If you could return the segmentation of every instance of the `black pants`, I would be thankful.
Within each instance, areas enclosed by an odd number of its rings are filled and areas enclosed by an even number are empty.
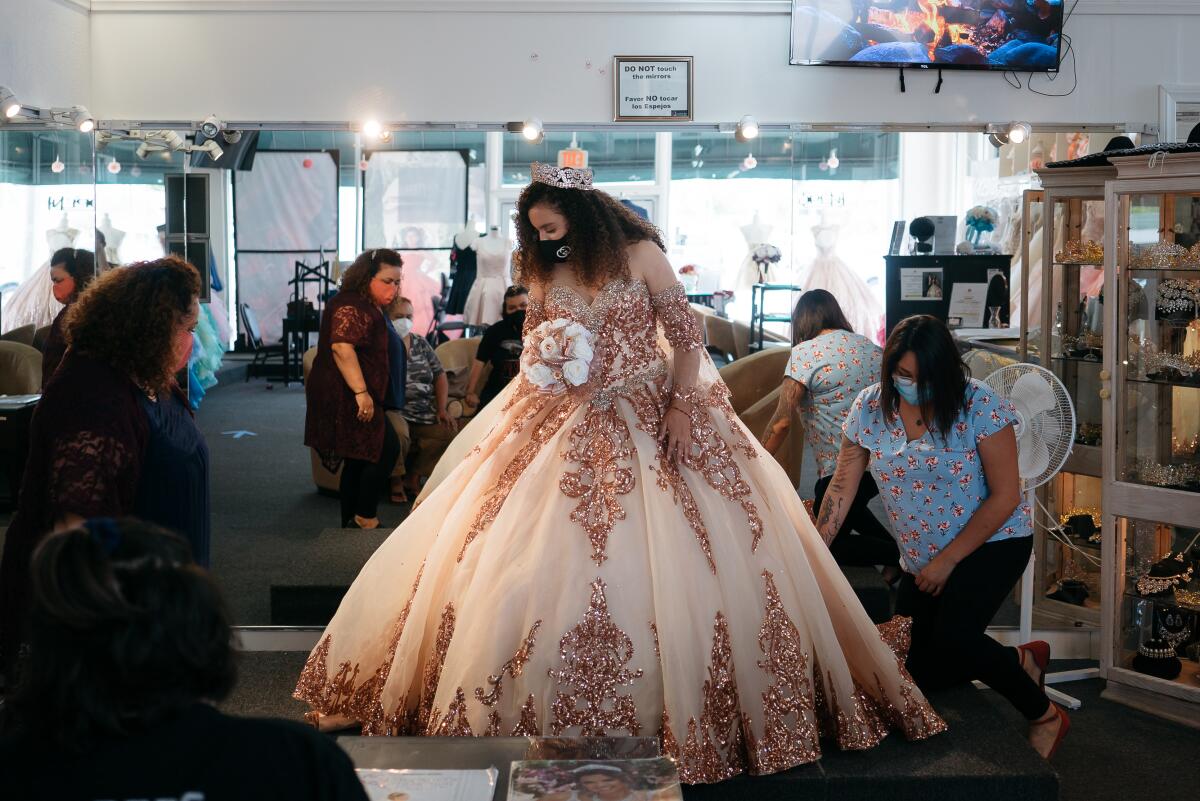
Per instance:
[[[342,527],[348,526],[356,516],[369,519],[377,517],[379,495],[389,483],[389,479],[399,455],[400,445],[394,430],[385,418],[383,444],[379,460],[375,462],[348,458],[344,460],[339,486]],[[375,412],[382,415],[382,409]]]
[[[899,562],[899,549],[892,534],[874,515],[868,507],[868,502],[879,493],[872,475],[864,473],[857,492],[842,526],[829,548],[838,565],[853,566],[897,566]],[[815,507],[818,511],[833,476],[820,478],[815,485]],[[859,532],[856,537],[852,531]]]
[[[1026,568],[1032,548],[1032,537],[1022,537],[984,544],[955,567],[938,598],[916,588],[914,577],[906,572],[901,579],[896,606],[897,615],[913,617],[912,639],[907,666],[920,689],[929,691],[977,679],[1002,695],[1028,719],[1035,720],[1046,713],[1050,701],[1021,666],[1018,650],[1000,644],[986,634],[986,629],[1006,596],[1010,593]]]

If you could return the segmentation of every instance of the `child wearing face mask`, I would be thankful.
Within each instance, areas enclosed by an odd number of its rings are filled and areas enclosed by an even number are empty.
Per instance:
[[[54,374],[66,353],[67,347],[63,329],[68,308],[86,288],[96,273],[94,256],[91,251],[71,248],[62,248],[54,253],[51,259],[50,274],[53,297],[65,307],[57,314],[47,334],[43,348],[42,384],[43,388]]]

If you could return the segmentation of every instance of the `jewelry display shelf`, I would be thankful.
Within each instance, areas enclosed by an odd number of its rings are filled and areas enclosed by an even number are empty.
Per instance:
[[[1200,270],[1189,262],[1181,268],[1165,265],[1182,252],[1192,253],[1200,236],[1194,213],[1200,212],[1200,155],[1173,152],[1153,165],[1143,156],[1112,157],[1114,176],[1105,181],[1104,297],[1118,301],[1104,304],[1103,317],[1105,349],[1100,391],[1103,399],[1102,618],[1102,674],[1107,681],[1103,696],[1193,727],[1200,727],[1200,625],[1191,625],[1189,636],[1176,650],[1181,659],[1180,675],[1172,681],[1132,669],[1140,645],[1153,652],[1158,640],[1174,631],[1164,610],[1176,610],[1200,623],[1200,610],[1172,596],[1145,597],[1133,590],[1147,565],[1156,565],[1169,555],[1185,552],[1183,561],[1190,564],[1200,518],[1200,481],[1177,487],[1154,486],[1141,479],[1146,467],[1200,472],[1200,463],[1187,448],[1200,437],[1200,376],[1145,374],[1145,368],[1153,353],[1175,355],[1180,361],[1200,351],[1200,332],[1185,316],[1156,318],[1161,281],[1200,279]],[[1200,583],[1193,577],[1175,590],[1200,599]]]

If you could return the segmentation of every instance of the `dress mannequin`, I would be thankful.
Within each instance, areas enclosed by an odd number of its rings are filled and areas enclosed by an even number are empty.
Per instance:
[[[447,300],[446,313],[453,315],[463,314],[468,296],[477,276],[477,254],[476,247],[481,238],[473,221],[470,221],[466,227],[455,235],[450,256],[451,262],[451,287]]]
[[[772,227],[761,222],[759,214],[756,210],[750,224],[742,226],[741,230],[747,244],[747,253],[740,269],[737,283],[734,290],[737,297],[749,301],[752,285],[759,282],[759,266],[753,261],[752,254],[755,248],[768,243]]]
[[[105,237],[105,259],[110,264],[120,264],[118,251],[125,236],[125,232],[114,227],[109,214],[105,213],[97,228]]]
[[[53,296],[49,270],[49,259],[58,249],[77,246],[75,242],[80,232],[71,226],[67,214],[63,213],[57,225],[44,233],[48,249],[46,261],[29,275],[14,292],[5,299],[2,322],[3,333],[30,324],[40,327],[49,326],[63,307]],[[87,248],[91,249],[92,245],[88,243]]]
[[[807,271],[803,284],[806,291],[819,288],[829,291],[837,300],[855,332],[878,342],[883,314],[877,298],[862,278],[835,254],[840,226],[822,215],[820,223],[812,228],[817,255]]]
[[[485,237],[478,239],[474,248],[477,254],[477,275],[468,295],[463,313],[465,322],[470,325],[481,326],[493,324],[501,319],[504,293],[510,282],[510,262],[512,250],[511,243],[501,233],[497,226],[492,226]]]

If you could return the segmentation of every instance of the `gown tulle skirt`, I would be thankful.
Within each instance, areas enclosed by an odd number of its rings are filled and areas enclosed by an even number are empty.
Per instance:
[[[686,783],[715,782],[743,772],[770,773],[819,758],[824,739],[846,749],[870,749],[892,729],[919,740],[945,728],[903,667],[908,621],[873,626],[817,532],[785,473],[738,420],[717,377],[690,416],[696,445],[680,467],[662,457],[655,433],[669,397],[669,362],[664,362],[605,391],[545,395],[519,377],[475,418],[443,458],[421,502],[366,563],[306,664],[295,694],[313,707],[312,720],[358,721],[364,734],[429,735],[657,736]]]

